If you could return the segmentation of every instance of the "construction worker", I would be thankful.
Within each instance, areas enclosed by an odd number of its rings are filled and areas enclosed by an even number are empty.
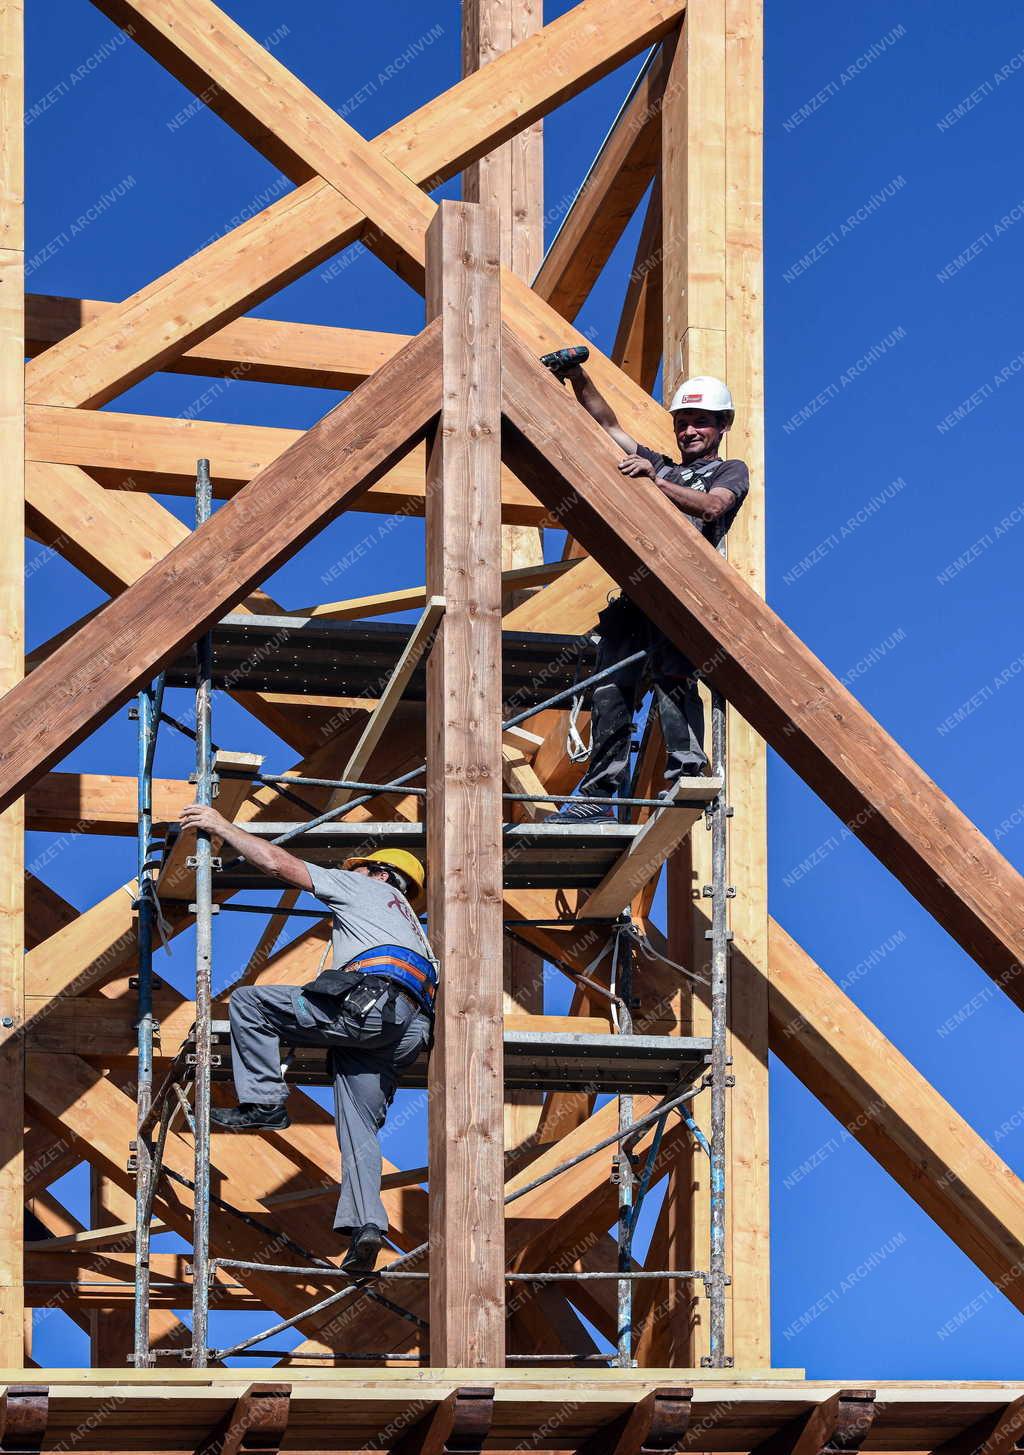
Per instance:
[[[613,598],[598,617],[599,640],[596,671],[608,668],[644,649],[648,656],[594,686],[591,707],[592,746],[590,766],[579,786],[579,797],[562,806],[559,817],[568,821],[615,820],[613,807],[584,801],[617,796],[625,784],[629,768],[633,718],[642,685],[650,678],[666,750],[662,797],[670,797],[678,778],[703,774],[708,762],[704,749],[704,716],[695,667],[625,594]],[[734,520],[750,486],[747,466],[741,460],[721,460],[718,449],[735,416],[733,399],[725,383],[708,375],[688,379],[676,389],[670,405],[681,461],[677,462],[637,442],[619,424],[614,412],[569,350],[548,357],[554,372],[570,384],[580,403],[626,453],[618,465],[622,474],[667,497],[716,548]]]
[[[334,1089],[336,1127],[341,1154],[341,1183],[334,1228],[351,1239],[341,1268],[354,1274],[372,1270],[390,1222],[380,1197],[382,1163],[378,1136],[403,1070],[430,1044],[438,966],[413,906],[424,896],[424,871],[417,857],[402,849],[385,849],[347,860],[339,870],[308,863],[227,821],[211,807],[194,804],[181,811],[180,826],[214,834],[268,876],[315,895],[333,915],[332,966],[306,986],[277,985],[239,986],[230,997],[230,1031],[233,1075],[239,1106],[211,1110],[213,1128],[233,1132],[280,1130],[290,1125],[285,1105],[289,1093],[281,1070],[281,1045],[327,1047]]]

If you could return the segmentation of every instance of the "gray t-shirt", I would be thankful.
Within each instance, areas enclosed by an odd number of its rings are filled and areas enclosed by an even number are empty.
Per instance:
[[[405,897],[388,883],[351,870],[327,868],[306,862],[312,881],[312,893],[329,907],[333,916],[332,942],[333,950],[332,969],[340,969],[357,956],[378,945],[388,944],[400,946],[423,955],[426,951],[414,911]]]
[[[736,497],[735,504],[714,521],[707,522],[683,512],[691,523],[716,547],[727,533],[749,490],[749,475],[747,465],[741,460],[723,460],[701,461],[694,467],[686,466],[657,451],[643,445],[638,445],[637,453],[655,466],[656,475],[674,484],[684,486],[707,493],[714,488],[725,488]]]

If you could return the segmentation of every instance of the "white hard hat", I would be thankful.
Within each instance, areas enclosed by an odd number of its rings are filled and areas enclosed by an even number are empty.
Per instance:
[[[728,413],[730,424],[735,414],[734,402],[728,387],[719,379],[709,376],[696,376],[681,383],[676,390],[669,407],[671,412],[689,408],[704,410],[717,413]]]

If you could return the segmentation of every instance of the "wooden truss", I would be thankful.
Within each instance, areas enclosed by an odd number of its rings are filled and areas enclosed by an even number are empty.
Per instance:
[[[0,167],[0,281],[3,631],[0,642],[0,1072],[8,1096],[0,1128],[0,1365],[26,1365],[22,1314],[34,1288],[61,1277],[75,1286],[64,1307],[93,1328],[95,1362],[122,1363],[130,1244],[125,1157],[133,1132],[133,885],[79,913],[24,869],[23,829],[134,833],[134,779],[63,772],[55,766],[135,691],[227,613],[284,614],[260,584],[315,533],[346,510],[424,512],[429,546],[425,582],[353,601],[306,604],[296,615],[342,621],[418,607],[429,651],[426,709],[400,700],[405,674],[372,699],[295,699],[277,691],[238,690],[238,700],[295,751],[298,776],[398,775],[426,756],[434,790],[426,827],[431,931],[446,963],[445,997],[431,1069],[430,1170],[386,1168],[385,1196],[398,1248],[433,1242],[430,1293],[407,1300],[430,1324],[434,1367],[502,1371],[506,1354],[594,1353],[581,1318],[614,1337],[612,1282],[529,1287],[506,1307],[505,1269],[614,1268],[611,1146],[503,1210],[503,1199],[612,1131],[615,1111],[578,1092],[507,1092],[501,1082],[502,1027],[608,1031],[608,1002],[579,984],[571,1018],[543,1017],[538,970],[545,956],[572,974],[591,966],[602,937],[574,923],[557,891],[502,886],[500,788],[563,794],[576,782],[558,710],[500,736],[501,631],[585,633],[610,587],[621,582],[727,700],[733,933],[729,1206],[730,1342],[740,1369],[769,1371],[767,1054],[771,1048],[1022,1311],[1024,1190],[1008,1168],[766,912],[764,753],[771,744],[1014,1001],[1024,1007],[1024,899],[1020,877],[764,602],[760,262],[760,16],[758,0],[583,0],[545,28],[534,0],[465,0],[465,78],[379,137],[367,141],[208,0],[97,0],[93,2],[295,183],[288,195],[124,301],[22,297],[21,138],[8,124]],[[571,323],[645,195],[644,228],[611,359],[592,349],[592,374],[632,435],[669,449],[670,417],[649,395],[661,361],[666,391],[686,372],[727,374],[741,407],[731,446],[751,462],[756,486],[721,558],[660,499],[623,492],[613,445],[537,362],[538,354],[582,339]],[[942,1407],[907,1393],[764,1385],[703,1412],[698,1448],[749,1451],[1012,1447],[1005,1399],[958,1397]],[[328,1116],[300,1094],[287,1137],[214,1146],[219,1189],[235,1210],[217,1218],[218,1255],[259,1260],[255,1215],[318,1255],[332,1255],[322,1201],[337,1158]],[[305,1316],[286,1384],[190,1388],[173,1412],[181,1449],[275,1449],[308,1415],[303,1354],[353,1354],[370,1319],[380,1348],[416,1352],[419,1330],[360,1297],[345,1320]],[[596,892],[603,913],[633,905],[652,943],[695,970],[705,963],[707,849],[690,816],[674,834],[661,812]],[[357,239],[426,295],[425,328],[403,337],[250,318],[250,308]],[[253,379],[354,391],[307,433],[99,412],[154,370],[226,375],[242,365]],[[399,1415],[409,1449],[477,1448],[495,1433],[512,1442],[544,1417],[554,1383],[524,1402],[512,1384],[426,1386],[412,1427],[399,1373],[386,1372],[339,1439],[372,1440]],[[540,258],[540,120],[557,105],[650,47],[655,48],[546,257]],[[557,1447],[612,1452],[678,1448],[708,1391],[644,1380],[640,1369],[592,1416],[597,1383],[580,1379],[582,1405]],[[57,550],[112,598],[24,661],[21,540],[26,532]],[[683,1131],[668,1131],[657,1165],[667,1187],[648,1267],[685,1266],[706,1235],[705,1171]],[[708,1346],[705,1322],[689,1293],[643,1286],[636,1319],[641,1365],[693,1369]],[[710,1008],[652,962],[641,992],[645,1030],[700,1035]],[[299,1315],[317,1294],[250,1269],[218,1290],[216,1306]],[[315,970],[326,935],[320,923],[274,954],[271,929],[246,978],[300,984]],[[197,455],[209,455],[222,508],[192,534],[147,493],[189,488]],[[48,1416],[38,1386],[9,1387],[2,1449],[36,1449]],[[104,1191],[96,1227],[83,1230],[46,1188],[83,1159]],[[0,0],[4,117],[21,114],[21,0]],[[233,816],[254,825],[295,814],[252,778],[235,786]],[[164,1059],[189,1028],[192,1005],[166,988],[157,997]],[[156,1200],[161,1224],[189,1235],[189,1192],[180,1186]],[[171,823],[192,793],[184,782],[156,782],[155,817]],[[567,528],[575,543],[564,564],[544,565],[538,527]],[[664,936],[648,919],[655,881],[665,862],[670,916]],[[427,192],[462,171],[471,202],[436,207]],[[160,1342],[186,1339],[169,1297],[154,1299]],[[188,925],[187,884],[166,910],[169,937]],[[565,922],[522,927],[516,949],[502,948],[501,918]],[[188,1176],[190,1145],[172,1132],[167,1165]],[[640,782],[655,781],[658,742],[644,750]],[[185,1279],[184,1259],[155,1255],[154,1268]],[[60,1435],[66,1396],[53,1390],[48,1419]],[[412,799],[373,814],[415,821]],[[37,1234],[22,1246],[26,1206]]]

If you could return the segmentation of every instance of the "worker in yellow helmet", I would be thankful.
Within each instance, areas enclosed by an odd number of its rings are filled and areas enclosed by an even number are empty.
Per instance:
[[[239,1106],[211,1109],[213,1130],[242,1132],[286,1129],[290,1124],[285,1105],[289,1091],[281,1072],[281,1045],[328,1047],[334,1089],[336,1126],[342,1160],[340,1192],[334,1227],[350,1239],[342,1268],[354,1274],[372,1271],[390,1223],[380,1196],[382,1162],[378,1137],[402,1072],[430,1044],[439,967],[413,908],[424,898],[424,870],[418,858],[402,849],[385,849],[347,860],[336,870],[309,863],[231,823],[211,807],[194,804],[181,811],[181,826],[216,835],[267,876],[314,894],[333,914],[332,965],[306,986],[273,985],[239,986],[230,998],[232,1068]]]

